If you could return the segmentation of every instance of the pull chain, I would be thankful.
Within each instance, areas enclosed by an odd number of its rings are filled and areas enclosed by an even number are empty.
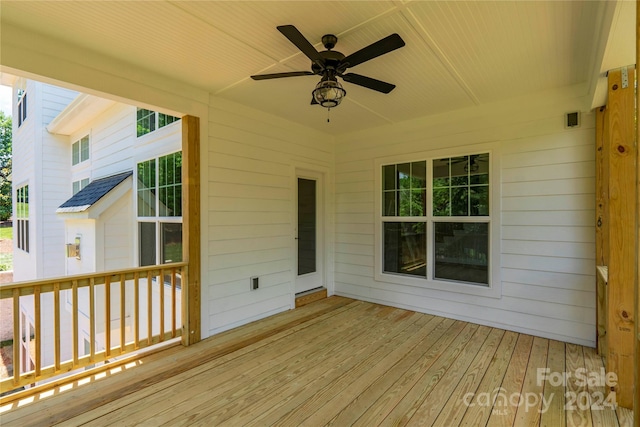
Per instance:
[[[330,121],[330,108],[328,108],[327,113],[328,111],[327,122],[328,124]]]

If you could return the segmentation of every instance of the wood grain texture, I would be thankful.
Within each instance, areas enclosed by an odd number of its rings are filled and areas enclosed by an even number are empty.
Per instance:
[[[179,425],[200,426],[331,425],[336,426],[417,425],[458,426],[590,425],[607,426],[631,425],[632,411],[606,409],[597,414],[588,406],[576,414],[564,414],[565,392],[572,390],[593,393],[603,390],[599,386],[549,385],[549,381],[538,382],[538,370],[548,368],[552,373],[578,369],[597,370],[604,366],[593,349],[420,313],[333,296],[226,332],[187,347],[177,346],[141,359],[131,368],[103,379],[93,379],[88,388],[75,383],[69,392],[56,391],[48,398],[36,398],[32,404],[17,403],[12,407],[0,407],[3,426],[24,425],[96,426],[109,425],[174,426]],[[551,405],[543,406],[540,400],[525,407],[526,397],[544,393]]]
[[[615,411],[610,410],[609,404],[612,403],[607,399],[613,396],[609,387],[600,382],[594,381],[587,385],[588,389],[588,393],[592,397],[592,408],[591,413],[594,426],[605,425],[610,425],[616,423],[616,415]],[[604,367],[602,358],[596,353],[595,349],[589,348],[583,348],[584,359],[587,372],[600,372]]]
[[[515,425],[522,426],[535,426],[540,425],[542,408],[543,401],[539,397],[543,395],[544,383],[539,381],[539,368],[546,365],[548,355],[549,341],[545,339],[536,337],[534,339],[527,367],[522,390],[523,399],[523,403],[517,410],[515,420]]]
[[[608,140],[608,116],[606,106],[596,109],[596,215],[596,264],[605,266],[608,265],[609,248],[608,249],[609,240],[608,195],[609,185],[609,163],[608,159],[610,148]]]
[[[324,288],[314,292],[306,293],[300,296],[296,296],[295,303],[296,308],[303,306],[321,299],[327,298],[327,290]]]
[[[520,335],[514,352],[506,371],[505,375],[496,398],[491,415],[488,421],[487,425],[492,426],[509,426],[514,425],[516,413],[519,406],[511,404],[511,397],[515,396],[514,401],[519,402],[521,397],[521,393],[527,369],[528,360],[533,343],[533,337],[528,335]]]
[[[608,290],[607,286],[608,278],[608,266],[596,266],[597,308],[597,348],[598,352],[605,360],[608,353],[608,339],[607,335],[608,323],[608,311],[609,307],[608,298]]]
[[[566,358],[565,371],[572,374],[566,381],[566,387],[565,402],[567,415],[566,424],[568,427],[581,426],[593,426],[591,412],[587,406],[587,409],[581,399],[587,392],[586,384],[582,384],[582,382],[577,380],[576,373],[578,370],[585,369],[583,347],[572,344],[566,344]]]
[[[595,220],[596,228],[596,266],[607,266],[609,255],[609,229],[610,225],[609,216],[609,163],[608,159],[610,150],[608,139],[608,117],[607,110],[605,106],[596,109],[596,216]],[[606,347],[607,315],[607,293],[606,282],[597,277],[596,300],[597,301],[596,318],[597,327],[596,344],[599,353],[605,355],[607,351]]]
[[[608,343],[607,370],[617,373],[619,380],[617,388],[618,403],[625,408],[633,408],[634,341],[635,296],[633,284],[636,278],[635,234],[637,195],[635,128],[634,112],[635,108],[635,94],[633,83],[623,87],[621,70],[611,70],[608,74],[609,85],[607,111],[609,126],[609,213],[610,225],[609,229],[608,290]],[[627,68],[629,83],[634,81],[635,69]]]
[[[182,135],[183,177],[182,193],[183,213],[183,260],[189,263],[186,283],[182,286],[183,316],[183,344],[188,345],[201,341],[201,261],[200,256],[201,250],[201,208],[200,193],[201,189],[200,176],[200,121],[198,117],[190,116],[183,116],[182,121]]]
[[[548,409],[541,414],[541,419],[540,426],[547,427],[564,426],[566,422],[566,416],[564,408],[564,399],[565,389],[564,385],[549,381],[544,381],[544,401],[549,402]],[[558,341],[550,340],[546,366],[550,372],[565,372],[565,344]]]
[[[634,383],[635,387],[634,394],[634,410],[635,414],[640,414],[640,268],[636,268],[635,289],[635,311],[636,315],[635,324],[635,331],[636,335],[635,346],[635,364]],[[636,107],[636,179],[635,192],[637,196],[636,213],[636,257],[636,266],[640,266],[640,125],[640,115]],[[640,56],[640,1],[636,1],[636,65]],[[640,99],[640,90],[636,84],[636,104]],[[640,427],[640,416],[636,416],[636,427]]]

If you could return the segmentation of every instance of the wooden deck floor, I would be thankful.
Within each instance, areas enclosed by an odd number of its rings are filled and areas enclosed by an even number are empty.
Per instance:
[[[607,388],[591,381],[583,385],[571,378],[563,385],[557,374],[568,372],[600,373],[602,362],[593,349],[448,319],[337,297],[332,297],[219,335],[187,348],[175,347],[140,360],[131,368],[103,379],[92,379],[84,385],[72,384],[69,391],[57,391],[37,396],[32,403],[14,404],[0,408],[1,425],[74,425],[213,426],[277,425],[290,426],[372,426],[383,425],[458,426],[530,425],[563,426],[629,426],[633,424],[631,411],[598,407],[597,402],[606,398]],[[549,368],[550,380],[538,381],[538,369]],[[592,397],[593,408],[586,403]],[[575,408],[565,410],[565,404]]]

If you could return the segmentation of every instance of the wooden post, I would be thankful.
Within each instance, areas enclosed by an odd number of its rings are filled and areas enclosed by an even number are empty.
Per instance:
[[[200,195],[200,123],[198,117],[184,116],[182,120],[182,143],[183,177],[182,201],[183,205],[183,261],[188,262],[187,273],[183,275],[182,292],[182,304],[183,330],[182,339],[183,345],[188,346],[201,340],[200,298],[201,262]]]
[[[609,246],[608,269],[608,307],[607,332],[608,350],[606,358],[607,370],[618,375],[618,384],[616,388],[618,405],[627,408],[633,408],[633,388],[635,327],[634,320],[636,265],[635,249],[636,239],[636,156],[634,110],[634,67],[627,67],[626,83],[621,69],[608,71],[608,99],[607,112],[609,131],[608,143],[609,149],[608,163],[609,169]]]
[[[111,356],[111,293],[110,276],[106,276],[104,285],[105,293],[105,301],[104,299],[105,307],[105,352],[106,356]]]
[[[21,324],[20,317],[21,310],[20,307],[20,298],[19,289],[14,289],[12,303],[13,301],[13,381],[14,385],[18,385],[22,367],[22,360],[21,347],[22,349],[21,337],[24,332],[25,326]]]
[[[89,308],[90,316],[89,314],[90,330],[90,360],[92,363],[95,362],[96,336],[96,326],[95,321],[96,317],[95,308],[95,278],[92,278],[88,281],[90,282],[89,291]]]
[[[41,374],[42,362],[42,335],[41,330],[42,326],[41,319],[41,300],[40,287],[36,287],[34,290],[34,305],[35,327],[35,372],[36,378],[39,378]]]
[[[78,283],[75,279],[72,283],[72,318],[72,342],[73,366],[74,368],[78,366],[79,352],[79,308],[78,301],[79,303],[78,292]]]
[[[126,285],[125,276],[123,273],[120,277],[120,347],[121,353],[125,353],[126,339]]]
[[[635,192],[637,200],[636,211],[636,225],[637,229],[636,236],[636,263],[635,298],[635,330],[636,336],[635,345],[634,402],[634,411],[635,425],[640,427],[640,146],[640,126],[639,122],[640,118],[638,111],[640,108],[636,108],[636,181]],[[640,58],[640,0],[636,2],[636,64],[638,64],[638,58]],[[636,105],[640,100],[640,90],[636,87]]]
[[[609,246],[608,191],[608,165],[609,147],[608,138],[608,119],[606,107],[602,106],[596,110],[596,230],[596,266],[602,268],[608,265]],[[607,305],[606,296],[606,282],[596,272],[597,282],[597,308],[596,313],[597,325],[596,348],[601,357],[606,358]]]

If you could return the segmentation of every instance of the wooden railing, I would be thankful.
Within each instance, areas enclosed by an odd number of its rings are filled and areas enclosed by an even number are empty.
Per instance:
[[[111,360],[146,347],[182,336],[182,287],[187,281],[187,263],[170,264],[42,280],[0,285],[0,299],[12,298],[13,316],[13,375],[0,380],[0,389],[3,393],[69,372]]]

